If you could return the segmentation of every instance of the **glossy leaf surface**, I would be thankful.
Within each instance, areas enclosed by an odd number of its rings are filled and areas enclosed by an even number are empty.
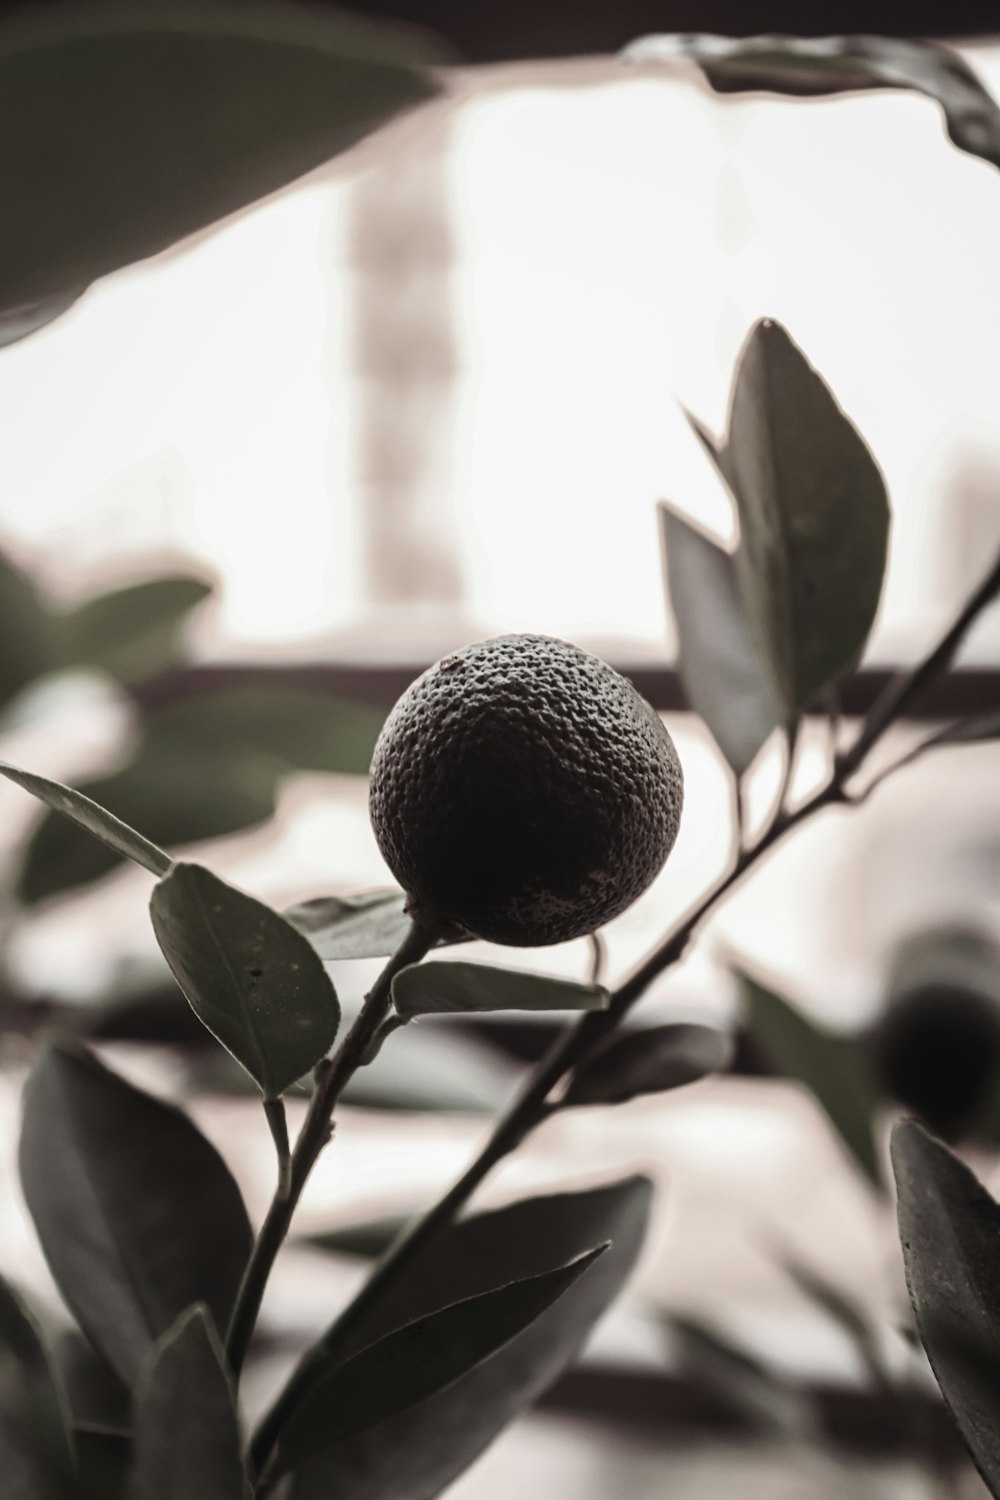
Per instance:
[[[267,1099],[277,1098],[325,1056],[336,1038],[341,1013],[335,991],[319,957],[304,938],[280,915],[196,864],[177,863],[153,891],[150,908],[157,940],[180,986],[196,1014],[258,1084]]]
[[[339,1366],[309,1394],[285,1428],[278,1452],[278,1471],[290,1471],[311,1458],[322,1455],[337,1444],[423,1402],[468,1376],[474,1369],[536,1321],[608,1247],[602,1245],[562,1267],[511,1283],[456,1303],[408,1323]]]
[[[10,765],[0,763],[0,774],[23,788],[64,818],[76,824],[116,855],[130,859],[156,875],[165,875],[171,864],[169,856],[143,835],[82,792]]]
[[[293,1500],[327,1500],[334,1489],[339,1500],[431,1500],[461,1473],[515,1415],[529,1404],[573,1358],[591,1329],[621,1290],[637,1258],[650,1210],[651,1187],[647,1179],[634,1177],[597,1189],[530,1199],[459,1222],[413,1257],[383,1296],[357,1321],[327,1335],[323,1373],[403,1324],[510,1281],[541,1274],[553,1265],[566,1264],[594,1245],[609,1240],[612,1247],[539,1319],[454,1386],[340,1444],[333,1451],[298,1468],[292,1488]]]
[[[1000,1236],[1000,1208],[964,1163],[914,1121],[903,1121],[893,1131],[892,1156],[898,1194],[898,1217],[908,1288],[920,1335],[946,1402],[992,1495],[1000,1495],[1000,1383],[997,1379],[996,1351],[1000,1335],[1000,1266],[996,1252]],[[977,1349],[992,1356],[993,1367],[989,1374],[969,1353]]]
[[[734,560],[742,598],[757,643],[788,718],[807,707],[857,663],[873,623],[881,594],[887,552],[889,511],[884,481],[867,447],[822,380],[783,328],[767,319],[755,326],[742,350],[735,378],[729,418],[728,450],[740,527],[740,544]]]

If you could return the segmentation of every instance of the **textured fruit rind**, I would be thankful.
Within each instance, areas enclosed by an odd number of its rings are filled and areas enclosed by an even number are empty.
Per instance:
[[[537,635],[511,635],[480,642],[444,658],[412,684],[392,710],[376,746],[371,767],[370,813],[379,849],[415,907],[490,941],[524,947],[556,943],[593,932],[627,908],[656,876],[677,838],[684,782],[675,747],[660,719],[627,681],[601,660],[561,640]]]

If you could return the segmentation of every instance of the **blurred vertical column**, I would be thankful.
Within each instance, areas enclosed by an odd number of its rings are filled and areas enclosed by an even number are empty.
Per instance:
[[[452,644],[461,622],[465,586],[453,516],[452,449],[458,363],[454,325],[453,274],[456,254],[448,194],[448,157],[451,144],[451,112],[442,110],[436,121],[408,141],[397,137],[392,152],[362,173],[348,190],[343,234],[348,273],[348,376],[354,395],[349,489],[358,508],[361,614],[356,633],[358,646],[405,655],[410,651]]]

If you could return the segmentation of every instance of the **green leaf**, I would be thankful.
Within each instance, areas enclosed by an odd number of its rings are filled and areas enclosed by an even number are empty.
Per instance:
[[[554,1265],[567,1264],[596,1243],[611,1241],[611,1248],[533,1324],[447,1389],[345,1441],[296,1469],[291,1500],[358,1500],[378,1494],[380,1500],[415,1500],[436,1495],[472,1462],[512,1418],[538,1396],[574,1357],[596,1322],[619,1293],[637,1259],[650,1208],[651,1184],[637,1176],[598,1189],[531,1199],[457,1223],[416,1253],[374,1304],[352,1322],[329,1331],[317,1361],[320,1379],[375,1341],[410,1322],[511,1281],[540,1275]]]
[[[333,1229],[305,1236],[300,1242],[309,1248],[327,1253],[349,1256],[365,1259],[375,1259],[382,1255],[413,1221],[411,1215],[395,1215],[372,1220],[346,1224]]]
[[[336,1368],[304,1399],[283,1431],[277,1452],[276,1473],[286,1472],[438,1394],[466,1376],[537,1320],[609,1247],[605,1244],[583,1254],[566,1266],[506,1284],[411,1321]]]
[[[0,250],[0,308],[65,296],[106,273],[154,253],[314,169],[435,88],[407,45],[391,33],[315,7],[280,5],[269,0],[215,0],[211,3],[112,0],[73,3],[4,14],[0,34],[0,137],[11,144],[0,164],[0,200],[7,206],[7,227]]]
[[[740,39],[700,34],[647,37],[629,46],[624,59],[633,62],[670,61],[683,56],[699,64],[713,88],[722,93],[768,90],[804,98],[870,89],[900,88],[918,91],[941,105],[950,139],[961,150],[1000,167],[1000,107],[959,54],[936,44],[900,38],[859,35],[810,38],[763,36]]]
[[[637,1029],[615,1036],[588,1057],[573,1074],[563,1102],[567,1105],[616,1104],[640,1096],[676,1089],[728,1068],[735,1052],[732,1034],[717,1027],[688,1023],[674,1023],[655,1027]]]
[[[279,784],[297,769],[354,774],[366,772],[383,715],[363,705],[295,689],[233,688],[209,694],[197,694],[150,713],[131,762],[113,774],[85,785],[82,791],[127,823],[140,823],[151,839],[173,848],[221,837],[264,822],[273,815]],[[116,853],[85,840],[57,819],[47,819],[39,825],[25,853],[17,887],[19,899],[31,904],[107,874],[117,863]]]
[[[211,594],[211,586],[198,578],[179,575],[156,578],[93,597],[59,616],[54,620],[56,647],[61,667],[71,667],[83,664],[102,669],[126,682],[154,674],[168,665],[176,655],[188,614]]]
[[[406,897],[401,890],[373,890],[340,897],[318,897],[300,903],[284,911],[285,918],[306,937],[324,961],[349,960],[392,956],[409,930],[410,920],[405,911]]]
[[[894,1127],[892,1156],[898,1194],[899,1227],[909,1293],[919,1331],[942,1394],[992,1495],[1000,1495],[1000,1382],[988,1380],[964,1354],[963,1344],[985,1347],[995,1356],[1000,1336],[1000,1275],[996,1249],[1000,1238],[1000,1208],[963,1163],[915,1122],[905,1121]]]
[[[851,1296],[847,1294],[812,1267],[801,1262],[786,1252],[779,1257],[781,1267],[808,1300],[821,1310],[839,1326],[853,1344],[875,1390],[889,1393],[893,1388],[893,1380],[887,1369],[871,1322]]]
[[[457,1013],[513,1010],[536,1011],[587,1011],[607,1009],[611,998],[604,987],[555,979],[547,976],[491,966],[460,962],[429,962],[404,968],[392,981],[392,997],[397,1013],[404,1017],[436,1013]]]
[[[241,1456],[241,1441],[234,1395],[222,1350],[205,1308],[195,1307],[183,1315],[157,1346],[139,1392],[136,1407],[133,1491],[137,1500],[244,1500],[246,1478]]]
[[[0,705],[8,703],[16,694],[49,669],[52,663],[51,636],[51,616],[39,592],[30,578],[0,554]]]
[[[155,934],[174,976],[199,1019],[258,1083],[266,1099],[276,1099],[326,1056],[336,1037],[341,1015],[336,993],[321,961],[309,944],[283,917],[200,866],[178,862],[153,891],[150,908]]]
[[[740,353],[729,417],[729,453],[741,534],[734,564],[746,613],[788,719],[805,709],[858,662],[879,604],[887,552],[889,507],[883,479],[867,447],[815,370],[780,325],[766,320],[756,325]]]
[[[35,1319],[17,1292],[0,1278],[0,1466],[5,1500],[49,1500],[64,1495],[71,1468],[71,1449],[66,1428],[66,1402],[58,1376]]]
[[[800,1439],[809,1432],[813,1420],[808,1397],[779,1378],[743,1347],[732,1342],[714,1328],[698,1320],[673,1314],[665,1321],[672,1339],[678,1346],[678,1362],[687,1381],[702,1388],[726,1410],[757,1429]]]
[[[0,773],[46,804],[62,817],[70,820],[115,853],[130,859],[156,875],[162,876],[170,869],[171,863],[169,856],[148,839],[85,794],[51,780],[0,762]]]
[[[168,755],[144,746],[134,762],[113,775],[83,785],[76,795],[94,801],[124,823],[139,822],[157,842],[177,846],[228,835],[267,820],[274,813],[276,784],[283,769],[271,758],[251,754],[235,760],[227,755]],[[98,879],[116,868],[122,851],[84,837],[60,817],[48,817],[39,824],[24,853],[17,883],[18,899],[30,905]]]
[[[881,1175],[874,1141],[873,1124],[878,1096],[867,1049],[858,1038],[820,1028],[775,992],[746,974],[738,974],[749,1029],[780,1074],[801,1083],[812,1093],[854,1160],[875,1186],[881,1188]]]
[[[237,1185],[216,1151],[183,1113],[124,1082],[81,1047],[61,1041],[44,1049],[26,1083],[19,1159],[22,1189],[54,1278],[71,1312],[126,1385],[131,1386],[154,1343],[192,1302],[204,1300],[219,1323],[227,1322],[252,1244],[252,1233]]]
[[[662,504],[659,509],[669,599],[677,630],[681,670],[691,705],[704,721],[735,775],[742,776],[774,729],[783,721],[783,712],[769,678],[757,655],[739,589],[733,557],[671,508]]]
[[[223,690],[197,693],[168,704],[147,716],[145,730],[149,752],[169,756],[236,758],[252,755],[271,758],[282,775],[292,770],[367,775],[372,753],[385,716],[380,710],[336,696],[289,687],[265,686],[235,686]]]

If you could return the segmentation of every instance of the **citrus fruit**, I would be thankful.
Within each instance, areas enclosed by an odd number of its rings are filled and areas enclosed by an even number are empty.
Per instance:
[[[659,718],[628,682],[605,663],[565,641],[520,633],[482,641],[443,658],[414,682],[395,705],[375,746],[371,770],[370,813],[379,849],[408,896],[411,910],[492,942],[521,946],[553,944],[593,932],[628,907],[655,877],[675,841],[682,805],[682,772],[673,742]]]

